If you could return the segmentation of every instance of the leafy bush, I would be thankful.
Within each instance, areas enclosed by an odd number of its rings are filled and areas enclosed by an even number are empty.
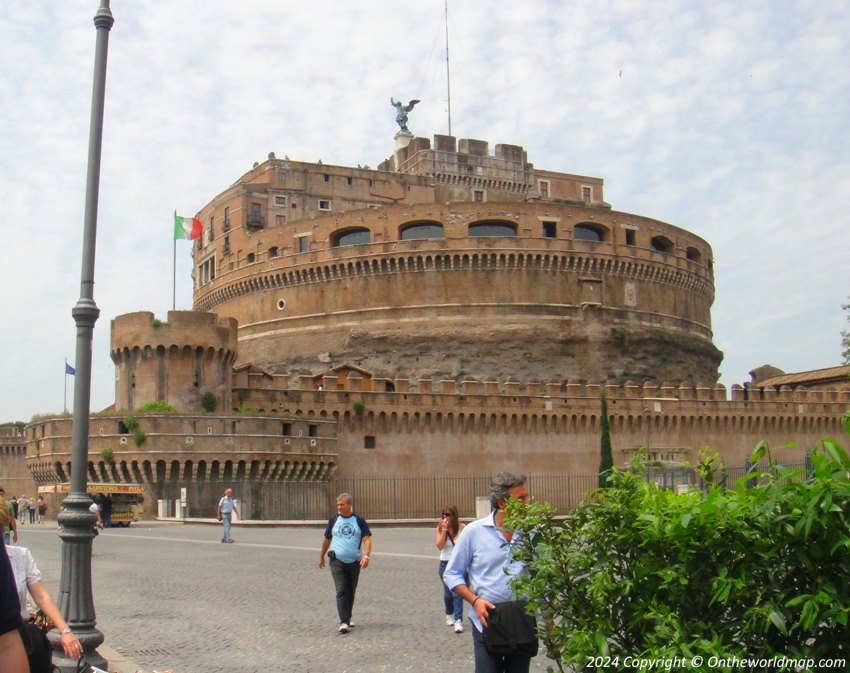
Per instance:
[[[145,403],[136,409],[137,413],[172,413],[176,410],[174,407],[163,400],[157,400],[159,401]]]
[[[103,459],[104,463],[109,464],[113,462],[114,458],[114,451],[110,448],[104,448],[100,453],[102,459]]]
[[[217,406],[218,401],[214,393],[210,391],[206,391],[203,395],[201,399],[201,405],[204,410],[208,412],[214,412]]]
[[[133,432],[134,437],[134,441],[137,447],[140,447],[146,440],[146,435],[141,429],[137,427]]]
[[[132,431],[139,427],[138,419],[134,416],[126,416],[123,421],[124,426],[128,431]]]
[[[718,482],[716,459],[703,459],[706,490],[679,494],[661,489],[638,473],[614,470],[609,485],[563,519],[556,518],[549,505],[533,503],[521,515],[513,509],[507,525],[525,534],[517,552],[527,561],[530,576],[515,579],[515,588],[549,619],[546,631],[550,651],[562,672],[567,664],[578,670],[600,670],[590,656],[620,657],[614,670],[633,670],[638,663],[635,657],[651,660],[701,656],[706,665],[696,670],[741,670],[732,666],[708,667],[709,657],[793,658],[850,657],[850,521],[850,458],[836,442],[826,438],[811,455],[811,474],[790,470],[771,463],[764,470],[755,467],[729,490]],[[770,456],[766,444],[759,444],[751,457],[752,464]],[[806,664],[799,669],[770,666],[770,670],[810,670]]]

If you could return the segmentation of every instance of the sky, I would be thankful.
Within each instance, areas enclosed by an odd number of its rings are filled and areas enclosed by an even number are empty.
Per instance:
[[[422,101],[410,114],[409,127],[418,137],[447,132],[446,27],[449,39],[452,132],[455,136],[523,146],[536,168],[604,178],[606,200],[614,209],[665,221],[702,236],[713,248],[716,292],[712,313],[714,344],[724,352],[720,381],[727,386],[749,380],[749,370],[767,363],[791,373],[839,365],[850,285],[850,13],[845,0],[646,1],[636,0],[448,0],[447,22],[444,0],[382,0],[290,2],[282,0],[112,0],[97,233],[94,299],[100,311],[92,343],[91,409],[103,409],[114,401],[114,369],[109,355],[110,321],[121,314],[148,309],[164,320],[169,309],[191,310],[191,245],[172,239],[172,214],[191,215],[271,152],[297,160],[345,166],[377,165],[392,153],[397,126],[390,98]],[[73,406],[74,377],[64,375],[65,359],[74,365],[77,329],[70,312],[80,296],[81,257],[96,30],[92,21],[100,0],[31,0],[0,4],[0,199],[5,216],[2,223],[0,366],[0,421],[21,420]]]

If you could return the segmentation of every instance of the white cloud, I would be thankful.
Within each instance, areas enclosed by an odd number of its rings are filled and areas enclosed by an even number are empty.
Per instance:
[[[615,209],[668,221],[703,236],[715,249],[717,297],[713,313],[716,344],[727,354],[722,369],[725,384],[746,380],[748,370],[767,361],[788,371],[828,366],[838,362],[850,276],[846,259],[850,238],[846,205],[850,192],[849,70],[850,18],[842,1],[785,1],[644,3],[636,0],[493,2],[489,0],[451,0],[449,8],[453,135],[523,145],[536,167],[604,177],[607,199]],[[411,130],[425,137],[447,132],[443,0],[287,3],[265,0],[248,3],[202,0],[167,2],[112,3],[116,21],[110,35],[95,294],[102,315],[95,328],[92,406],[105,407],[113,398],[108,322],[118,314],[147,309],[163,316],[172,304],[171,213],[191,214],[269,153],[340,165],[377,164],[391,153],[396,127],[389,97],[422,100],[411,115]],[[20,419],[62,407],[64,357],[74,358],[75,327],[69,313],[79,294],[80,259],[95,27],[95,0],[36,1],[0,6],[0,127],[0,197],[4,206],[3,312],[8,322],[0,341],[4,367],[0,417]],[[191,306],[188,244],[178,242],[178,309]]]

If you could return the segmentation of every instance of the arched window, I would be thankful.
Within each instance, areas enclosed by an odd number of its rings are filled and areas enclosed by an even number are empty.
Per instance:
[[[651,247],[653,250],[670,254],[674,252],[674,243],[664,236],[656,236],[651,239]]]
[[[686,253],[687,259],[701,264],[703,260],[701,252],[696,248],[692,247],[688,247]]]
[[[255,254],[253,253],[247,253],[246,258],[246,263],[250,264],[255,262]]]
[[[494,221],[484,221],[470,224],[468,231],[470,237],[511,237],[516,235],[516,228],[514,224],[508,222]]]
[[[444,238],[444,230],[441,224],[434,222],[421,221],[419,222],[414,222],[403,225],[400,229],[400,240],[406,240],[435,239],[440,239]]]
[[[596,242],[601,242],[605,240],[605,229],[597,225],[584,223],[575,225],[574,230],[574,240],[578,240]]]
[[[370,230],[366,228],[357,228],[355,229],[349,229],[339,232],[333,234],[331,240],[331,247],[340,247],[352,245],[366,244],[370,243],[371,239]]]

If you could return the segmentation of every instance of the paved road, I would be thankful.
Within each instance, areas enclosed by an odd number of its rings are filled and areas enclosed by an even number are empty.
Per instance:
[[[94,597],[99,629],[104,633],[106,644],[137,664],[144,671],[173,669],[175,673],[393,673],[400,672],[471,673],[473,668],[468,620],[465,633],[458,635],[445,625],[432,531],[424,528],[374,528],[371,566],[361,574],[354,614],[355,628],[347,635],[338,634],[333,585],[329,569],[319,570],[316,565],[323,528],[234,528],[235,545],[221,544],[218,526],[140,523],[124,529],[108,529],[95,539],[92,563]],[[31,548],[54,598],[58,593],[62,544],[54,524],[22,527],[20,543]],[[552,662],[539,655],[532,663],[532,671],[543,672]]]

